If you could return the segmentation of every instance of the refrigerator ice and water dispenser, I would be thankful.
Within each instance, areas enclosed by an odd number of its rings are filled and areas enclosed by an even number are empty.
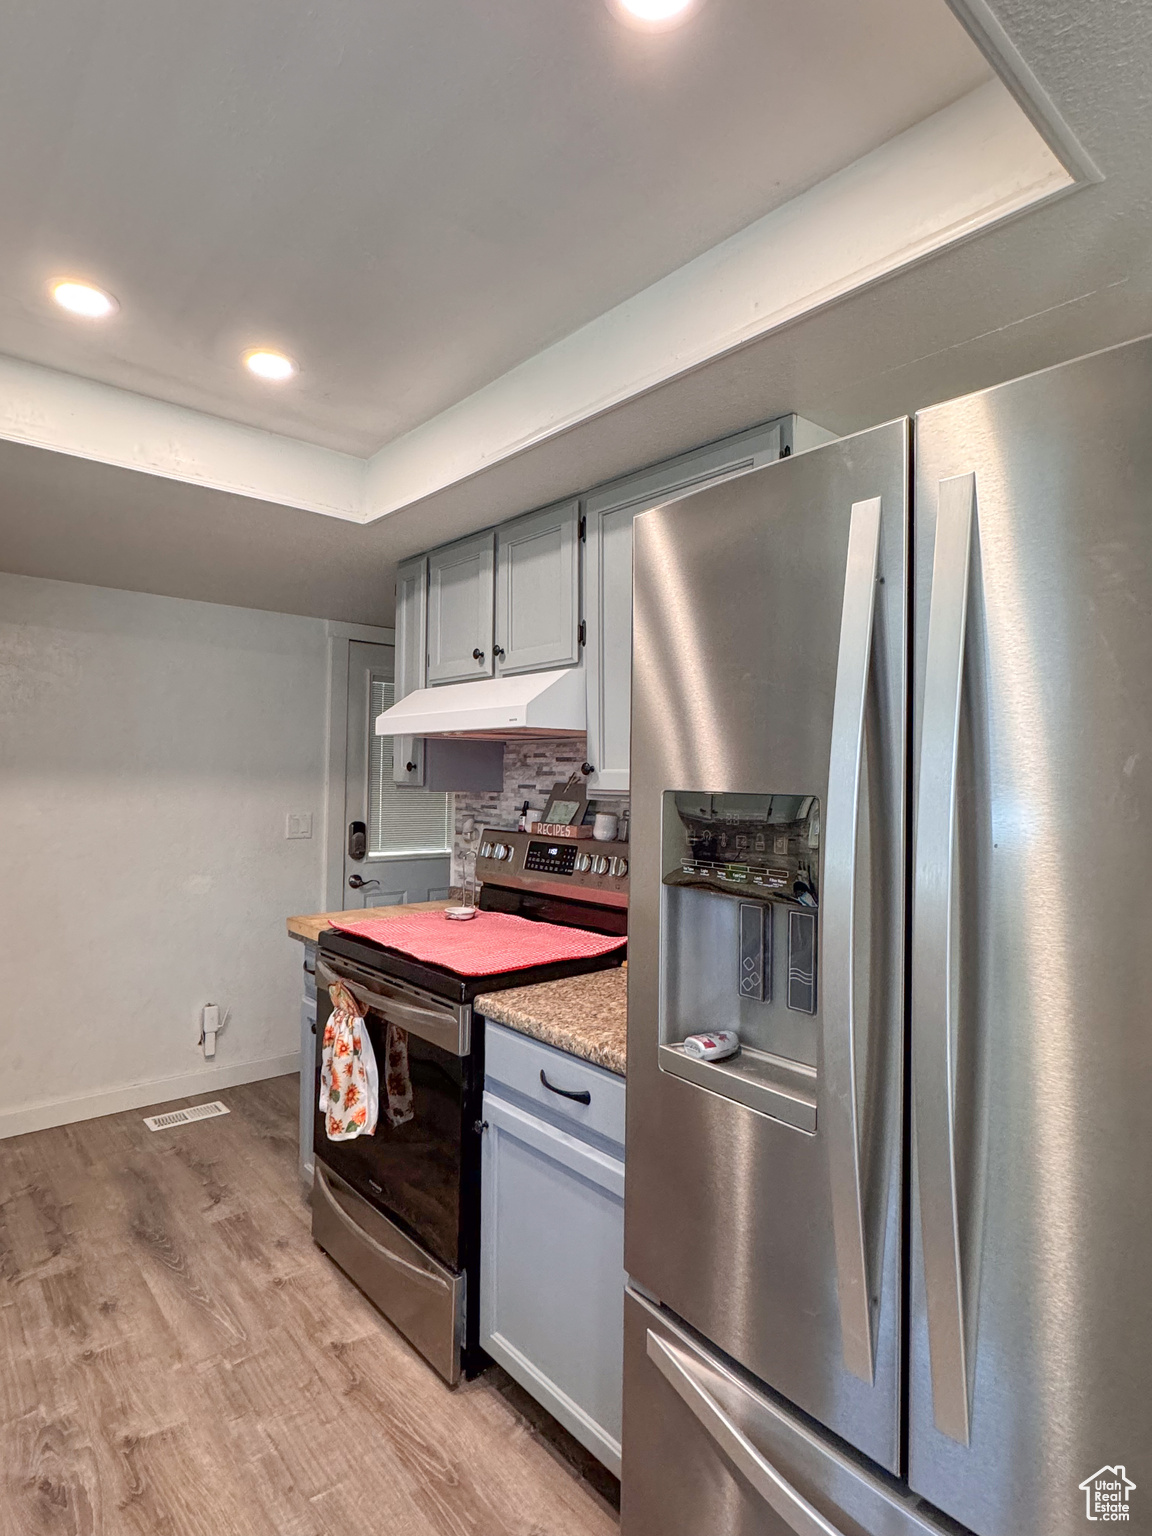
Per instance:
[[[660,1064],[663,1069],[806,1131],[814,1131],[817,1029],[820,802],[815,795],[789,793],[743,794],[671,790],[664,795],[661,924]],[[735,1030],[742,1041],[740,1054],[722,1062],[699,1061],[683,1051],[681,1042],[698,1031]]]

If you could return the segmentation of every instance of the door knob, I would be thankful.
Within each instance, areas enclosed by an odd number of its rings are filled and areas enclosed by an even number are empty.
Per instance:
[[[405,764],[405,771],[409,773],[414,773],[417,768],[417,763],[410,761]]]
[[[367,889],[373,887],[379,887],[379,881],[375,879],[365,880],[359,873],[354,873],[348,877],[347,885],[354,890]]]
[[[478,648],[473,648],[472,657],[478,661],[483,661],[484,657],[484,652]]]
[[[505,655],[504,648],[497,644],[494,647],[494,656],[497,660],[502,659]]]

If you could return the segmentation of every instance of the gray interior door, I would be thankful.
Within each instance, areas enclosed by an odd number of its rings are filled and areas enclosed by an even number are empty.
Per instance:
[[[347,909],[437,900],[448,895],[452,818],[452,796],[395,783],[392,755],[396,738],[374,734],[375,717],[394,702],[394,647],[358,641],[349,644],[349,659],[344,844],[344,896]]]
[[[1152,906],[1152,345],[1145,340],[922,413],[917,422],[915,715],[917,725],[912,992],[916,1199],[913,1217],[910,1482],[980,1536],[1070,1536],[1130,1497],[1126,1529],[1152,1531],[1152,1336],[1148,1318],[1152,1267],[1152,1028]]]
[[[908,426],[903,420],[777,463],[640,516],[634,524],[634,628],[626,1270],[642,1287],[770,1386],[888,1468],[898,1467],[900,1406],[905,666]],[[680,1045],[688,1033],[725,1028],[740,1032],[742,1053],[727,1063],[694,1062]]]

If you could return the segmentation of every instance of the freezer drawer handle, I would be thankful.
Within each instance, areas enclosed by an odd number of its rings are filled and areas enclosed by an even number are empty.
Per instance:
[[[855,994],[856,867],[867,696],[872,653],[881,523],[880,497],[852,504],[833,710],[826,817],[823,905],[823,1046],[827,1137],[843,1358],[846,1368],[869,1385],[874,1381],[874,1341],[862,1198]]]
[[[844,1536],[830,1524],[752,1444],[705,1389],[701,1387],[681,1361],[680,1352],[649,1329],[647,1335],[647,1354],[678,1395],[734,1465],[775,1512],[797,1536]]]
[[[939,1431],[967,1446],[970,1411],[959,1232],[955,1122],[955,1048],[952,995],[954,969],[953,894],[958,765],[965,644],[975,508],[975,476],[970,474],[940,481],[924,679],[921,754],[917,798],[912,935],[912,1054],[915,1138],[934,1419]]]
[[[585,1105],[590,1105],[591,1095],[589,1090],[569,1090],[558,1087],[547,1080],[545,1071],[541,1068],[540,1075],[540,1082],[548,1091]]]

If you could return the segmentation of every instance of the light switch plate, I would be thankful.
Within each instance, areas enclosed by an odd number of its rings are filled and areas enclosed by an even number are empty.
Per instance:
[[[286,830],[285,835],[287,839],[308,839],[312,837],[312,826],[313,820],[312,813],[288,813],[286,820]]]

